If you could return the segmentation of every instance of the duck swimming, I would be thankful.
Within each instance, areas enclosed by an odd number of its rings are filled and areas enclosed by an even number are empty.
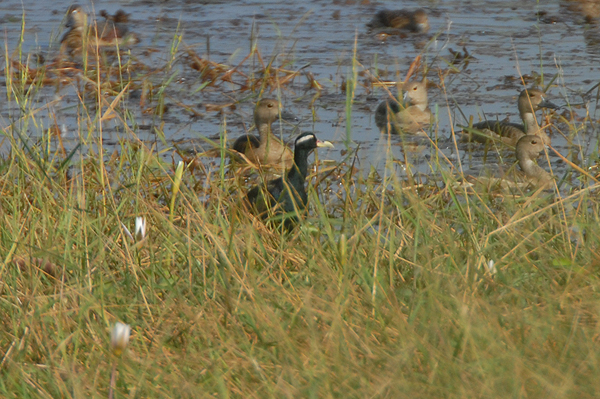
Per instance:
[[[400,132],[425,135],[423,129],[427,128],[431,123],[431,112],[428,107],[427,90],[425,82],[407,82],[401,87],[404,94],[404,104],[400,104],[396,99],[389,99],[380,103],[376,109],[375,114],[375,122],[381,133],[386,133],[399,134]]]
[[[130,32],[125,22],[128,22],[128,15],[120,9],[113,17],[104,12],[106,20],[104,23],[97,23],[89,20],[88,15],[82,7],[78,5],[72,5],[67,12],[67,21],[66,26],[68,30],[63,36],[61,40],[61,52],[67,52],[72,54],[76,52],[81,52],[84,45],[84,39],[87,40],[87,46],[91,48],[102,47],[107,47],[128,46],[140,42],[136,35]]]
[[[297,119],[291,114],[280,110],[279,102],[275,99],[265,98],[258,102],[254,111],[254,119],[255,125],[259,133],[258,137],[254,135],[244,135],[235,140],[232,149],[244,155],[251,162],[260,165],[278,166],[286,169],[291,168],[294,158],[291,149],[272,133],[272,123],[281,117],[283,119]]]
[[[538,165],[535,160],[545,151],[545,144],[542,138],[536,135],[525,135],[519,139],[516,145],[516,157],[518,161],[520,169],[524,172],[528,181],[536,187],[550,188],[553,181],[552,175]]]
[[[372,29],[390,28],[418,33],[423,33],[428,31],[430,27],[427,14],[424,9],[418,9],[414,11],[406,10],[380,10],[375,16],[366,26]]]
[[[496,138],[508,145],[515,146],[521,137],[528,135],[536,135],[542,138],[543,142],[548,145],[551,143],[551,139],[539,125],[536,119],[535,112],[543,108],[557,109],[560,107],[545,99],[545,93],[537,88],[523,90],[520,94],[518,100],[518,105],[519,113],[524,124],[520,124],[501,121],[485,121],[473,124],[472,129],[481,131],[485,134],[480,135],[470,132],[463,131],[463,136],[465,141],[474,141],[485,142],[491,138]]]

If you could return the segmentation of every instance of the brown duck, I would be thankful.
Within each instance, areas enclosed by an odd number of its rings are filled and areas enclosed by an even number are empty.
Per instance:
[[[287,112],[280,110],[279,102],[275,99],[265,98],[258,102],[254,111],[254,120],[259,136],[251,135],[244,135],[238,138],[233,144],[232,149],[244,155],[250,162],[261,165],[273,166],[288,169],[293,165],[293,154],[290,148],[272,133],[272,123],[280,118],[288,120],[296,120],[295,116]]]
[[[403,30],[418,33],[423,33],[428,31],[430,27],[426,11],[422,9],[418,9],[414,11],[406,10],[380,10],[375,16],[367,25],[368,28],[375,29],[389,28]]]
[[[398,134],[401,132],[412,134],[424,134],[423,129],[427,128],[431,122],[431,113],[428,107],[427,89],[425,82],[407,82],[401,87],[404,94],[404,103],[400,104],[396,99],[391,99],[381,102],[378,106],[375,112],[375,123],[381,132],[387,134],[388,131],[393,134]]]
[[[71,54],[81,52],[86,40],[88,48],[104,47],[129,46],[139,42],[137,36],[129,31],[127,26],[128,16],[124,11],[120,10],[112,17],[104,11],[102,15],[107,19],[104,23],[98,23],[89,20],[88,15],[82,7],[78,5],[72,5],[67,12],[67,21],[66,26],[68,30],[63,36],[61,40],[61,53],[67,52]]]
[[[539,125],[536,119],[535,112],[543,108],[557,109],[560,107],[545,99],[545,93],[537,88],[523,90],[520,94],[518,100],[518,105],[519,113],[524,124],[519,124],[502,121],[484,121],[479,123],[473,124],[472,129],[481,131],[483,134],[463,131],[463,139],[466,141],[474,141],[485,142],[491,138],[496,138],[508,145],[515,146],[521,137],[528,135],[536,135],[542,138],[543,143],[547,145],[551,144],[551,139]]]
[[[554,179],[552,175],[539,166],[536,161],[539,156],[544,153],[545,145],[542,138],[536,135],[525,135],[516,143],[515,153],[518,164],[524,174],[516,174],[514,178],[484,177],[479,177],[467,176],[464,183],[461,183],[461,187],[469,187],[475,185],[484,185],[490,188],[495,187],[503,190],[516,189],[523,190],[532,187],[546,189],[552,188]]]
[[[552,175],[536,164],[536,160],[540,155],[544,153],[545,148],[545,144],[542,138],[536,135],[525,135],[519,139],[516,145],[516,157],[518,161],[520,169],[524,172],[529,183],[537,187],[550,188],[553,181]]]

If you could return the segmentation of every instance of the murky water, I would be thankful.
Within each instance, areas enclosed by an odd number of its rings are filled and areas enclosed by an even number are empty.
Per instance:
[[[572,104],[560,112],[583,129],[574,135],[558,117],[552,132],[553,146],[570,159],[576,159],[598,150],[598,130],[582,120],[588,115],[595,121],[598,117],[598,90],[593,88],[600,80],[600,27],[586,22],[583,15],[572,9],[572,2],[491,0],[471,1],[403,1],[402,8],[424,7],[429,11],[431,28],[427,35],[392,36],[383,41],[368,32],[365,25],[379,8],[398,8],[398,2],[388,1],[313,0],[295,2],[237,0],[197,2],[161,1],[104,1],[94,7],[112,12],[120,8],[131,14],[131,27],[143,40],[131,50],[132,58],[145,65],[163,69],[163,73],[150,79],[156,86],[172,78],[165,93],[166,113],[160,118],[143,112],[139,90],[130,92],[128,103],[137,125],[131,127],[140,139],[164,146],[153,130],[162,123],[167,146],[174,143],[200,150],[207,147],[200,138],[217,138],[224,123],[223,113],[215,111],[210,106],[242,101],[225,116],[228,137],[235,138],[251,125],[251,91],[239,91],[241,85],[222,82],[217,86],[202,89],[198,71],[190,68],[185,50],[190,49],[212,61],[236,66],[250,53],[252,34],[264,61],[289,70],[304,68],[291,84],[284,85],[278,94],[286,108],[303,119],[298,127],[282,126],[283,137],[290,140],[299,131],[314,130],[320,138],[337,142],[337,150],[323,155],[338,160],[343,159],[347,127],[345,83],[352,74],[352,57],[356,51],[358,79],[351,119],[351,140],[360,146],[359,157],[362,169],[373,165],[381,169],[388,149],[400,160],[404,157],[400,138],[382,137],[373,122],[373,110],[386,95],[382,88],[373,87],[364,71],[381,74],[383,80],[403,78],[415,56],[420,55],[428,68],[430,108],[438,115],[437,129],[432,133],[444,155],[456,166],[461,161],[464,172],[478,174],[485,163],[490,169],[500,159],[493,150],[484,158],[481,151],[471,152],[465,144],[459,144],[457,153],[451,138],[452,126],[465,123],[471,114],[477,122],[481,117],[517,120],[516,98],[523,85],[518,76],[525,75],[528,86],[534,81],[547,85],[554,79],[547,98],[558,104]],[[6,0],[0,3],[0,18],[9,54],[15,49],[20,34],[23,11],[26,21],[24,52],[55,48],[62,30],[61,22],[70,2],[58,0],[42,8],[39,2]],[[68,145],[75,145],[78,122],[76,118],[77,91],[68,85],[60,88],[45,86],[36,98],[38,107],[52,101],[48,111],[37,115],[45,127],[57,122]],[[110,148],[127,135],[117,118],[104,124],[104,146]],[[428,159],[435,154],[426,140],[422,152],[411,155],[421,172],[429,172]],[[4,96],[0,123],[4,128],[15,119],[16,104],[7,104]],[[464,48],[471,56],[468,64],[453,64],[451,51],[464,53]],[[164,67],[172,61],[169,52],[177,34],[183,36],[170,68]],[[245,61],[243,68],[245,74],[260,71],[260,65]],[[320,94],[308,84],[308,72],[323,86]],[[551,156],[556,173],[567,169],[557,157]],[[502,161],[510,164],[515,159],[508,152],[501,154]]]

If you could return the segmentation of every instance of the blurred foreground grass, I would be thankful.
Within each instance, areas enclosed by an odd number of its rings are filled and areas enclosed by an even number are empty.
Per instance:
[[[593,397],[597,389],[598,360],[599,268],[598,240],[600,214],[596,194],[588,189],[562,201],[551,201],[552,194],[530,193],[523,197],[465,196],[455,202],[451,188],[417,190],[394,178],[364,186],[355,184],[355,178],[341,179],[340,200],[325,201],[313,210],[308,220],[290,236],[275,235],[240,209],[240,189],[236,182],[213,176],[199,193],[197,176],[185,171],[172,222],[168,220],[173,168],[145,146],[125,146],[107,162],[84,156],[74,167],[59,169],[61,163],[35,158],[15,145],[11,154],[1,160],[0,239],[3,261],[0,271],[1,357],[0,394],[9,397],[105,397],[110,376],[109,326],[119,319],[133,326],[132,341],[119,369],[116,397],[412,397]],[[131,229],[135,215],[148,218],[148,238],[140,245],[133,245],[122,232],[121,221]],[[488,267],[492,259],[496,273]]]

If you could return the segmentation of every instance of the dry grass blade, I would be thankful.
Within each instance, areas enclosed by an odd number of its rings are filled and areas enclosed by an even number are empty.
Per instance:
[[[108,107],[104,113],[100,120],[101,123],[107,120],[114,118],[114,117],[113,113],[116,106],[121,100],[123,96],[127,91],[131,83],[129,82],[118,94],[113,100]]]

